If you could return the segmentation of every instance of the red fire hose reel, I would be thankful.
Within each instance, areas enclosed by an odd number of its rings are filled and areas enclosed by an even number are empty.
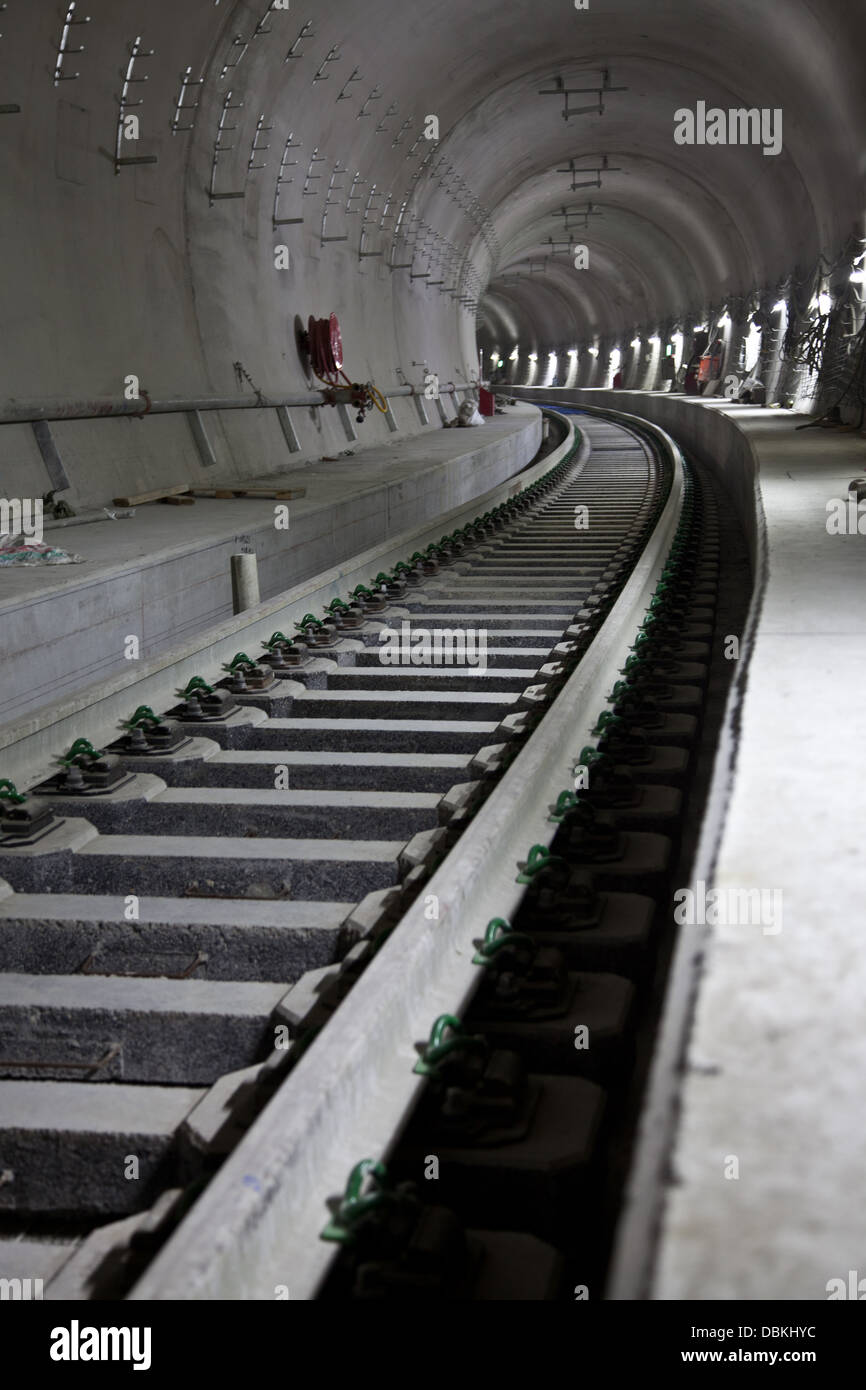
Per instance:
[[[372,383],[353,383],[343,370],[343,348],[338,318],[333,312],[328,319],[309,317],[308,328],[303,345],[309,356],[312,372],[322,381],[332,394],[329,404],[336,405],[339,401],[336,391],[350,391],[350,403],[359,410],[357,421],[362,423],[366,411],[375,406],[383,413],[387,413],[388,407],[384,398]]]
[[[311,364],[314,373],[322,379],[336,385],[341,375],[348,383],[348,379],[342,371],[343,353],[339,322],[336,315],[332,313],[328,319],[316,319],[311,315],[308,321],[308,339]]]
[[[724,350],[723,340],[717,337],[701,356],[698,371],[698,382],[703,383],[718,380],[722,373],[722,361]]]

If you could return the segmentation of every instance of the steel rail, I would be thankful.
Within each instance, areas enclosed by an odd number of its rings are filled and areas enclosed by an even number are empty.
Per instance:
[[[424,1082],[413,1072],[417,1044],[426,1038],[432,1020],[441,1012],[458,1013],[478,982],[473,945],[492,916],[510,916],[522,898],[515,867],[533,842],[550,844],[556,831],[548,812],[563,787],[629,651],[665,563],[682,509],[683,475],[680,450],[665,432],[638,419],[612,412],[598,412],[656,440],[673,465],[673,483],[664,511],[614,606],[579,665],[522,750],[378,954],[128,1297],[133,1300],[273,1299],[277,1286],[288,1287],[290,1299],[313,1299],[334,1257],[334,1248],[319,1239],[330,1202],[342,1192],[347,1172],[359,1158],[387,1156]],[[438,898],[439,920],[427,920],[425,903]],[[555,454],[542,465],[545,472],[558,461]]]

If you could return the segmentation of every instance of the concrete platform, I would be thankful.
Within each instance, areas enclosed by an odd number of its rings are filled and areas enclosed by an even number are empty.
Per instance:
[[[125,640],[137,636],[142,661],[232,615],[230,556],[245,549],[257,552],[261,598],[266,600],[334,564],[477,497],[511,477],[532,460],[541,443],[541,417],[533,407],[520,405],[476,428],[439,430],[356,449],[351,457],[285,468],[278,474],[244,481],[306,489],[306,495],[289,504],[289,529],[275,529],[275,500],[197,498],[194,506],[169,507],[156,502],[138,507],[133,518],[46,529],[46,542],[85,556],[85,564],[0,569],[0,620],[4,635],[0,690],[0,722],[16,720],[91,683],[129,669]]]
[[[669,1022],[658,1051],[642,1171],[637,1174],[616,1296],[633,1298],[646,1283],[646,1269],[636,1268],[662,1171],[668,1173],[664,1222],[651,1296],[663,1299],[824,1300],[830,1279],[847,1280],[849,1269],[866,1276],[866,1208],[861,1199],[866,1168],[866,1026],[866,956],[861,939],[866,872],[862,848],[866,801],[858,723],[866,672],[866,536],[827,533],[828,502],[846,498],[849,481],[866,473],[864,435],[817,428],[795,431],[806,418],[787,411],[655,393],[547,390],[531,397],[614,407],[655,421],[711,468],[743,521],[753,557],[755,594],[695,873],[709,888],[781,890],[781,911],[775,926],[684,927],[669,993]],[[665,1171],[677,1067],[694,988],[697,1001],[673,1160]]]

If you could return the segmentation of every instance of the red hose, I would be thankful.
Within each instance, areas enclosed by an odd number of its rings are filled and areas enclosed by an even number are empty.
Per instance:
[[[312,368],[315,374],[332,385],[338,385],[341,375],[348,384],[349,380],[342,371],[343,353],[339,323],[336,315],[332,313],[328,319],[316,319],[311,315],[308,322],[309,351]]]

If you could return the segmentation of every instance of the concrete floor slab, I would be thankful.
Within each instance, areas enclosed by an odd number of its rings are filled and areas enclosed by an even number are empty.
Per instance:
[[[827,502],[847,495],[848,481],[866,473],[866,441],[858,434],[796,429],[802,415],[630,390],[553,393],[569,401],[629,410],[662,426],[712,470],[751,539],[758,588],[742,650],[743,674],[734,689],[694,876],[722,889],[780,893],[774,922],[730,927],[683,927],[669,995],[668,1014],[644,1125],[644,1158],[635,1175],[621,1246],[615,1297],[636,1297],[648,1285],[639,1260],[652,1246],[653,1214],[662,1182],[665,1202],[652,1297],[681,1300],[826,1300],[828,1281],[864,1267],[866,1208],[859,1199],[866,1163],[864,1000],[866,996],[866,957],[859,941],[866,881],[862,844],[866,792],[856,734],[860,697],[866,681],[866,536],[827,534]],[[698,999],[680,1088],[680,1057],[692,989]],[[674,1115],[679,1117],[672,1157],[669,1150]]]

